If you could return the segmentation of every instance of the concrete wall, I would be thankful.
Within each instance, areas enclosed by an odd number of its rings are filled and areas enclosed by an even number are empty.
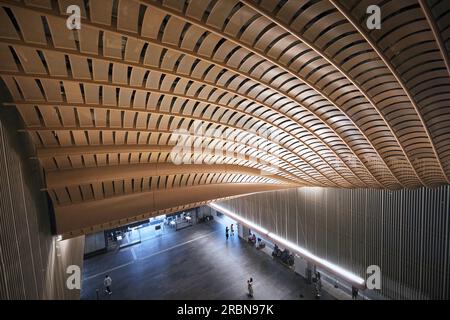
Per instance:
[[[94,253],[99,251],[106,250],[106,243],[105,234],[102,230],[101,232],[86,235],[85,237],[85,241],[84,254],[87,254]]]
[[[42,186],[42,176],[40,166],[36,160],[29,160],[34,151],[26,133],[16,132],[21,126],[21,120],[14,109],[0,105],[0,299],[79,299],[79,290],[67,290],[65,285],[67,276],[66,269],[67,265],[76,264],[82,267],[84,236],[64,241],[57,241],[51,230],[51,209],[48,204],[45,192],[39,191]],[[0,102],[7,97],[0,84]]]
[[[435,189],[425,189],[392,191],[357,189],[353,190],[339,189],[301,188],[264,193],[222,201],[220,205],[311,251],[317,255],[366,278],[366,270],[369,265],[378,265],[381,269],[382,283],[381,294],[387,297],[406,299],[450,299],[450,185]]]

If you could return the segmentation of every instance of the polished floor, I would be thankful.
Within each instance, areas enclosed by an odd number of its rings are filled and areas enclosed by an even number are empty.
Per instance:
[[[254,299],[314,299],[312,286],[305,283],[304,279],[273,259],[268,255],[257,250],[236,235],[228,240],[225,239],[223,226],[214,220],[144,241],[140,244],[85,260],[83,272],[82,299],[97,299],[96,289],[99,289],[99,299],[248,299],[246,281],[251,276],[254,280]],[[109,296],[103,293],[103,278],[107,272],[113,280],[112,288],[113,294]],[[327,292],[323,292],[321,299],[334,299]]]

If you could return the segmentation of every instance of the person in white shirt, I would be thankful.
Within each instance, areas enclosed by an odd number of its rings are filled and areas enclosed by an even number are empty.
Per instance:
[[[110,276],[108,275],[106,275],[104,280],[105,292],[106,294],[107,292],[110,296],[112,293],[112,292],[110,288],[111,284],[112,284],[112,280]]]

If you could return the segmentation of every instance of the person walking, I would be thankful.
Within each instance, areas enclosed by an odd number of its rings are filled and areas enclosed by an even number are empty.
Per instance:
[[[231,224],[231,237],[235,236],[234,235],[234,226],[235,225]]]
[[[253,280],[251,277],[247,282],[248,292],[248,296],[252,298],[253,298]]]
[[[226,240],[228,240],[229,236],[229,229],[227,225],[225,230],[226,236]]]
[[[106,275],[104,280],[105,292],[106,294],[107,292],[110,296],[112,293],[112,292],[110,288],[111,284],[112,284],[112,280],[110,276],[108,275]]]

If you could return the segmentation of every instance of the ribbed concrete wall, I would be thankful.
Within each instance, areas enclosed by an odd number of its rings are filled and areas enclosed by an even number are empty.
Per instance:
[[[76,238],[58,242],[51,232],[49,210],[45,193],[39,190],[42,186],[40,169],[37,161],[29,159],[33,152],[26,134],[16,132],[20,125],[20,120],[15,111],[0,105],[0,299],[74,299],[79,298],[79,290],[67,290],[65,283],[67,277],[66,266],[78,263],[81,267],[84,242],[84,237]]]
[[[387,297],[405,299],[450,299],[450,186],[445,186],[437,189],[402,190],[393,192],[387,191],[359,189],[352,190],[338,189],[300,188],[267,193],[262,193],[221,202],[220,205],[229,209],[326,259],[335,263],[365,278],[367,265],[377,265],[381,267],[382,277],[382,294]]]

